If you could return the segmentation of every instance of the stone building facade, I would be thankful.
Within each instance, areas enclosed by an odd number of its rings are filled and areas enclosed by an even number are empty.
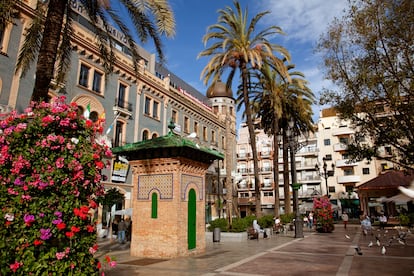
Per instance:
[[[90,107],[90,119],[106,118],[106,132],[114,147],[165,135],[168,131],[167,127],[171,119],[176,125],[176,130],[179,135],[185,136],[195,133],[194,141],[202,145],[224,152],[227,145],[234,145],[226,140],[235,141],[236,132],[235,125],[235,106],[233,97],[215,97],[216,93],[211,93],[209,98],[189,85],[182,79],[162,65],[157,63],[155,55],[139,46],[139,53],[142,58],[139,63],[139,73],[135,74],[127,46],[119,38],[115,46],[116,61],[114,65],[114,73],[105,75],[101,58],[95,42],[95,35],[82,11],[82,5],[76,0],[70,2],[74,13],[74,30],[71,42],[72,47],[71,64],[65,83],[57,84],[49,92],[50,97],[63,94],[69,102],[76,102],[83,111]],[[22,111],[28,106],[34,85],[35,73],[33,64],[23,77],[19,71],[15,72],[15,67],[19,52],[24,40],[24,30],[31,24],[36,5],[36,0],[25,0],[15,4],[21,15],[0,34],[0,112],[6,112],[13,110]],[[107,189],[115,187],[125,196],[125,201],[115,207],[112,211],[131,208],[131,198],[137,196],[130,169],[124,178],[114,174],[114,166],[103,172],[107,179],[104,183]],[[212,194],[208,195],[210,207],[216,202],[217,192],[212,186],[224,181],[225,175],[231,175],[235,160],[229,160],[222,163],[220,168],[231,173],[222,173],[217,182],[217,168],[213,165],[210,169],[206,192]],[[210,208],[209,218],[216,217],[218,210]],[[221,115],[227,114],[231,124]],[[118,38],[116,30],[114,30],[114,39]],[[103,219],[105,224],[106,217],[104,214]]]

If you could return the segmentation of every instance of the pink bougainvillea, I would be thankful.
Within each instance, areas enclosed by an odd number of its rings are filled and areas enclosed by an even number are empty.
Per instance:
[[[97,207],[96,201],[103,193],[104,189],[100,182],[101,172],[108,164],[111,153],[110,147],[102,142],[102,121],[95,123],[79,115],[79,109],[75,103],[66,104],[64,97],[52,99],[51,103],[33,103],[22,115],[14,111],[0,122],[0,216],[0,275],[9,275],[13,273],[17,275],[99,275],[98,263],[93,254],[97,251],[95,223],[89,212]],[[112,260],[107,264],[112,267]]]
[[[331,232],[334,230],[334,226],[333,213],[332,205],[328,197],[324,196],[319,198],[314,198],[313,204],[316,226],[316,230],[320,232]]]

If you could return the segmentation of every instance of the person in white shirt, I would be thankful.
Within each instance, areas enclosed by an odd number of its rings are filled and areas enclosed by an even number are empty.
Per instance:
[[[387,218],[384,214],[380,214],[382,215],[379,217],[380,227],[380,229],[385,229],[385,227],[387,224]]]

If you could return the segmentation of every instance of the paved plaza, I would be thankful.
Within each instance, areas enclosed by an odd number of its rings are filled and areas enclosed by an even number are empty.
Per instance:
[[[101,248],[99,253],[103,256],[107,254],[117,259],[118,264],[116,268],[108,271],[105,275],[138,275],[142,276],[153,275],[167,275],[171,276],[200,275],[206,276],[221,275],[246,276],[261,275],[409,275],[414,275],[414,234],[408,233],[405,240],[405,244],[397,239],[399,234],[397,229],[391,228],[379,231],[375,229],[372,235],[363,235],[358,225],[348,225],[348,229],[344,229],[342,225],[337,224],[334,233],[320,233],[305,231],[305,237],[300,239],[293,238],[294,233],[271,235],[269,239],[251,240],[224,242],[226,241],[214,242],[208,239],[205,253],[197,256],[183,257],[167,260],[131,257],[129,253],[129,244],[121,245],[115,242],[101,241]],[[377,237],[381,246],[377,246]],[[382,251],[385,244],[385,255]]]

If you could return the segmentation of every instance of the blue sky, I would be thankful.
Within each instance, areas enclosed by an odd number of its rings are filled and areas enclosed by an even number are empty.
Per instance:
[[[296,65],[296,69],[304,73],[314,94],[318,95],[322,88],[331,86],[330,82],[323,79],[323,72],[320,66],[322,61],[314,52],[314,47],[318,39],[335,16],[341,16],[344,9],[347,5],[347,0],[239,0],[243,9],[248,8],[249,17],[263,11],[270,11],[271,13],[262,18],[260,27],[267,27],[273,25],[280,26],[287,35],[275,37],[272,41],[287,48],[291,55],[292,63]],[[204,94],[207,89],[200,78],[201,71],[208,62],[208,58],[197,59],[198,54],[205,49],[201,39],[205,35],[208,26],[217,23],[218,17],[217,11],[227,6],[234,7],[232,0],[170,0],[169,2],[174,12],[176,20],[176,37],[164,40],[164,50],[167,62],[166,67],[202,93]],[[318,119],[320,106],[314,106],[314,120]],[[240,115],[238,121],[240,122]]]

